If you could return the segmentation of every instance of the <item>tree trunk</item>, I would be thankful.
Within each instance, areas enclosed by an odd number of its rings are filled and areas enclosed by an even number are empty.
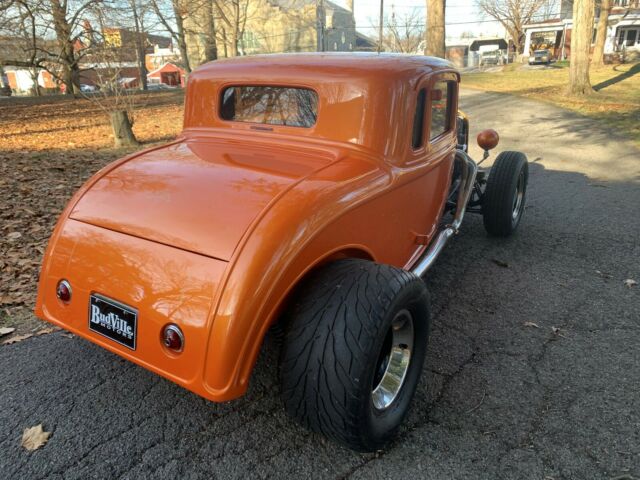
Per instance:
[[[575,95],[587,95],[593,92],[590,82],[589,73],[589,56],[593,32],[594,16],[594,0],[574,0],[573,9],[573,28],[571,34],[571,51],[569,81],[569,93]]]
[[[132,123],[127,111],[112,111],[110,114],[111,125],[114,136],[114,143],[116,147],[125,147],[136,146],[139,144],[132,130]]]
[[[60,50],[59,57],[61,61],[63,70],[63,80],[65,84],[65,93],[68,95],[74,95],[79,89],[78,76],[74,74],[80,71],[76,62],[74,48],[71,38],[71,32],[72,28],[67,19],[67,3],[62,4],[59,0],[50,0],[50,5],[51,11],[57,43]]]
[[[426,0],[427,16],[426,25],[426,40],[425,55],[445,58],[445,6],[446,0]]]
[[[146,37],[143,27],[142,29],[141,19],[139,15],[136,0],[130,0],[131,11],[133,16],[136,37],[135,44],[139,75],[139,85],[142,90],[147,90],[147,70],[145,60],[146,52],[145,43]]]
[[[189,61],[188,52],[185,36],[183,15],[181,6],[178,0],[173,0],[172,4],[175,18],[177,42],[185,69],[187,74],[191,73],[191,66]]]
[[[606,39],[609,15],[612,7],[611,0],[601,0],[599,20],[598,19],[596,38],[592,61],[592,65],[602,66],[604,62],[604,51]]]
[[[216,35],[215,12],[214,13],[215,5],[213,1],[210,6],[207,7],[205,12],[207,17],[205,22],[207,31],[205,33],[205,61],[213,61],[218,59],[218,55]]]
[[[37,69],[36,68],[32,68],[30,72],[31,77],[33,84],[32,91],[34,96],[38,97],[41,96],[40,86],[39,85],[38,81],[39,73]]]

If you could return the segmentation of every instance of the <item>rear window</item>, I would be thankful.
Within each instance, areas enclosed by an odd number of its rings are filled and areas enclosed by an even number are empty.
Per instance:
[[[224,89],[221,102],[220,115],[222,119],[230,121],[246,122],[309,128],[316,124],[317,114],[318,97],[315,91],[309,89],[273,86],[232,86]]]

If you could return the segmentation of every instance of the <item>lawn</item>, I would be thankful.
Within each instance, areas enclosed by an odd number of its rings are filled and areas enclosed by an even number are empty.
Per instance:
[[[39,266],[49,237],[59,215],[71,196],[91,175],[110,162],[135,149],[114,149],[108,117],[95,105],[85,99],[71,99],[60,96],[37,98],[3,98],[0,102],[0,327],[16,327],[18,333],[24,334],[44,327],[31,313],[35,300]],[[141,95],[133,129],[143,148],[174,138],[182,130],[183,96],[181,91]]]
[[[463,75],[462,83],[463,87],[519,95],[551,103],[597,120],[608,128],[640,145],[640,63],[621,65],[608,65],[598,69],[592,68],[590,73],[591,83],[597,91],[585,98],[572,97],[566,94],[569,75],[568,66],[563,62],[547,68],[541,67],[533,68],[517,64],[509,65],[499,72],[468,73]]]

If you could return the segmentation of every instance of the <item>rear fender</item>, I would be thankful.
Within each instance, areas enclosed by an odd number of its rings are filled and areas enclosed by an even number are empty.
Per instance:
[[[203,382],[211,397],[217,400],[227,400],[240,396],[246,391],[251,373],[267,330],[277,319],[289,295],[307,273],[331,259],[349,256],[376,259],[373,249],[368,245],[369,234],[363,231],[358,233],[358,225],[350,225],[342,214],[361,199],[368,199],[389,182],[389,176],[370,162],[351,160],[334,168],[339,171],[329,183],[325,175],[321,174],[300,184],[277,202],[247,235],[235,253],[217,305],[209,337]],[[336,182],[335,176],[343,175],[344,182]]]

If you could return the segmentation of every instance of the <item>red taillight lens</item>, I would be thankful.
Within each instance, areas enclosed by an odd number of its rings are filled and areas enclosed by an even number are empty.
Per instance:
[[[173,324],[165,326],[162,332],[162,343],[166,348],[175,352],[181,352],[184,347],[184,336],[182,332],[178,326]]]
[[[62,301],[66,303],[71,300],[72,292],[71,286],[67,280],[62,280],[57,284],[56,294],[58,298]]]

